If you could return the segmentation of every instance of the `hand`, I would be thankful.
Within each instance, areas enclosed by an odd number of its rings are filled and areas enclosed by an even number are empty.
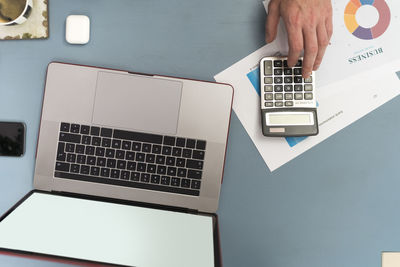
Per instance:
[[[289,67],[293,67],[297,61],[303,49],[304,50],[303,69],[303,77],[309,77],[312,70],[317,70],[322,61],[323,56],[332,34],[332,9],[331,0],[271,0],[268,7],[268,14],[266,22],[266,43],[272,42],[276,38],[278,25],[280,16],[283,18],[288,34],[289,49],[288,62]]]

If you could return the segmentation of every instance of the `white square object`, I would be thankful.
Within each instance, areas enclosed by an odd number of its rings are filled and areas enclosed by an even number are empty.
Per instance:
[[[69,15],[66,20],[66,41],[71,44],[85,44],[89,42],[90,36],[90,20],[87,16],[81,15]]]

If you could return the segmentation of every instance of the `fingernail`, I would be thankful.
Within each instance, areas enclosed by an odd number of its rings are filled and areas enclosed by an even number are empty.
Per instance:
[[[321,65],[317,65],[314,67],[314,71],[318,69],[320,66]]]

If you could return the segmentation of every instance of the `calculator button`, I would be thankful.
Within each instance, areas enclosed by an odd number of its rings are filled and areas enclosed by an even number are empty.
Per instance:
[[[282,69],[278,68],[279,69],[274,69],[274,75],[282,75],[283,73]]]
[[[285,68],[284,70],[284,74],[287,75],[292,75],[292,69],[289,68]]]
[[[282,107],[283,106],[283,102],[275,102],[275,107]]]
[[[301,93],[295,93],[295,97],[294,95],[295,99],[296,100],[303,100],[303,94]]]
[[[295,67],[301,67],[302,65],[302,60],[298,60],[298,61],[295,65]]]
[[[274,60],[274,67],[282,67],[283,63],[282,60]]]
[[[285,106],[293,106],[293,101],[285,101]]]
[[[285,93],[285,100],[293,100],[293,94],[291,93]]]
[[[264,75],[272,75],[272,62],[271,60],[268,60],[264,61]]]
[[[302,77],[300,76],[295,76],[294,78],[294,82],[297,83],[302,83]]]
[[[272,93],[269,93],[265,94],[265,100],[273,100],[273,94]]]
[[[283,94],[281,93],[276,93],[275,96],[275,100],[283,100]]]
[[[313,94],[311,93],[305,93],[304,95],[304,99],[307,100],[312,100],[313,98]]]
[[[312,91],[313,89],[312,84],[305,84],[304,87],[304,91]]]
[[[302,73],[302,69],[300,68],[294,68],[294,75],[301,75]]]
[[[285,92],[289,92],[293,91],[293,85],[284,85],[284,90]]]
[[[304,79],[304,82],[307,83],[312,83],[312,76],[309,77]]]
[[[283,86],[281,85],[275,85],[274,87],[274,91],[277,92],[282,92],[283,90]]]
[[[273,90],[273,86],[271,85],[265,85],[264,88],[264,92],[272,92]]]
[[[265,102],[265,107],[273,107],[273,102]]]
[[[273,81],[272,77],[265,77],[264,79],[264,83],[267,84],[272,84],[273,82]]]
[[[293,81],[292,77],[284,77],[284,83],[292,83]]]
[[[294,88],[295,91],[302,91],[303,89],[303,85],[295,85]]]
[[[274,77],[274,83],[279,84],[281,84],[283,81],[282,77]]]

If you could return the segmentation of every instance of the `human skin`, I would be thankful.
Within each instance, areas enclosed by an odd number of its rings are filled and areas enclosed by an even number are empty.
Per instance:
[[[266,42],[270,44],[276,37],[280,17],[282,17],[286,27],[288,35],[289,52],[288,57],[288,63],[289,67],[293,67],[304,49],[303,66],[303,77],[309,77],[312,70],[317,70],[321,63],[326,49],[328,45],[333,32],[332,19],[332,7],[331,0],[271,0],[268,7],[268,15],[266,21]]]

